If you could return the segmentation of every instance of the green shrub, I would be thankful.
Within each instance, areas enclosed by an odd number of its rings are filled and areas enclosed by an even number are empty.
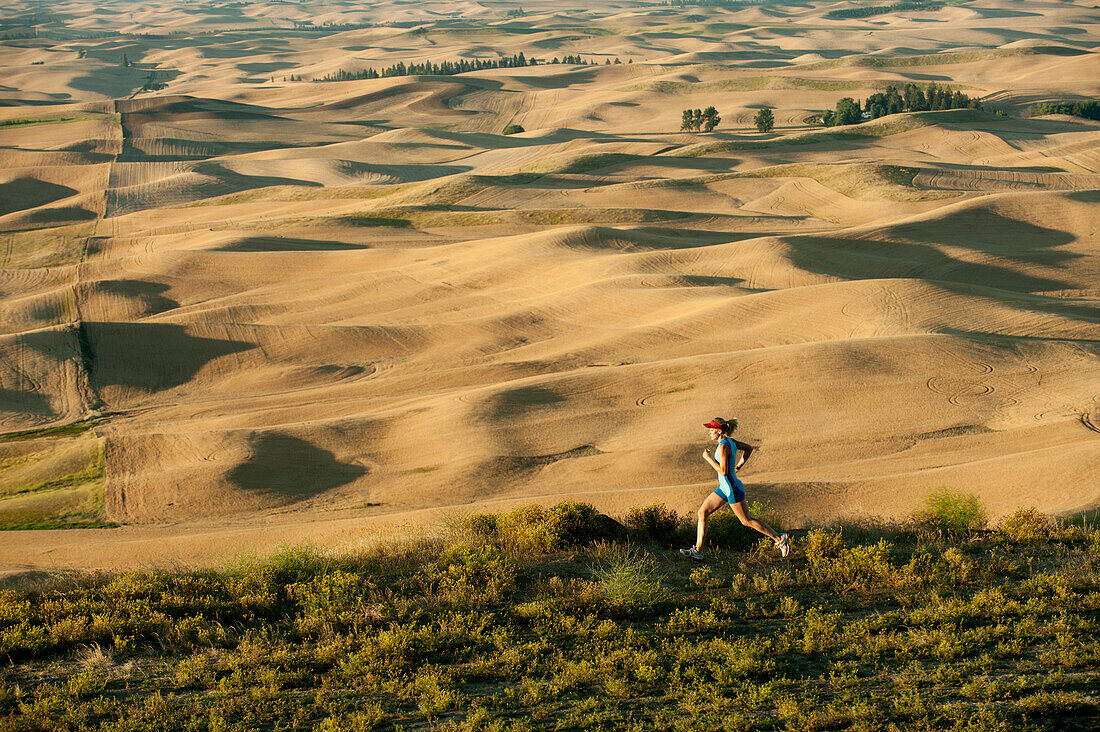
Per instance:
[[[658,565],[651,558],[632,550],[625,549],[616,556],[609,557],[595,572],[595,578],[602,597],[611,607],[637,609],[649,607],[665,599],[667,593],[662,583],[663,576]]]
[[[1002,518],[998,525],[998,531],[1011,541],[1020,542],[1028,542],[1049,536],[1054,524],[1049,517],[1032,507],[1019,509],[1011,514]]]
[[[331,565],[331,560],[320,554],[316,548],[307,544],[282,549],[264,559],[242,558],[228,571],[230,591],[241,598],[252,597],[260,604],[270,606],[284,599],[287,587],[294,583],[308,581]]]
[[[802,543],[804,553],[809,563],[811,576],[818,582],[826,582],[844,590],[872,590],[895,584],[895,568],[891,560],[892,544],[883,539],[873,545],[846,546],[839,532],[819,529],[809,531]]]
[[[373,588],[372,584],[360,575],[342,570],[335,570],[315,576],[310,582],[292,584],[288,589],[288,595],[299,604],[301,611],[297,621],[299,631],[305,635],[317,634],[325,630],[350,628],[363,618],[364,599]]]
[[[969,494],[965,494],[945,486],[941,486],[930,491],[925,500],[925,509],[917,514],[918,521],[934,529],[957,533],[980,530],[987,525],[987,516],[978,498]]]
[[[489,541],[497,538],[499,525],[499,514],[472,514],[460,522],[458,534],[469,538]]]
[[[1062,715],[1076,711],[1084,711],[1093,708],[1089,699],[1080,693],[1061,691],[1041,691],[1024,697],[1016,701],[1015,706],[1016,710],[1022,713],[1032,715]]]
[[[199,653],[187,658],[182,659],[177,665],[175,671],[175,681],[181,688],[209,688],[213,685],[215,677],[215,669],[211,660],[206,654]]]
[[[632,508],[626,517],[625,524],[629,530],[645,538],[664,543],[672,540],[682,523],[682,519],[671,509],[659,501],[648,506]]]
[[[785,522],[777,510],[767,501],[754,500],[748,507],[748,512],[751,517],[767,524],[776,531],[782,531],[785,526]]]
[[[846,548],[845,544],[839,532],[822,529],[813,529],[808,532],[803,540],[803,550],[807,559],[812,565],[838,558]]]
[[[497,517],[497,538],[500,543],[511,550],[522,553],[542,553],[552,551],[553,542],[545,522],[546,512],[540,505],[531,504],[517,507]]]
[[[717,511],[708,518],[708,527],[706,541],[716,547],[736,551],[750,551],[756,546],[759,535],[756,531],[742,525],[737,516],[731,511]]]
[[[525,129],[521,125],[517,124],[510,124],[504,128],[503,133],[505,135],[510,135],[525,132]]]
[[[516,583],[516,566],[493,547],[458,544],[447,549],[437,561],[424,566],[419,573],[421,586],[442,602],[463,607],[480,607],[501,602],[514,591]]]
[[[585,546],[599,540],[614,539],[616,522],[603,515],[592,505],[573,501],[563,501],[547,509],[537,505],[524,505],[498,517],[496,521],[496,539],[504,548],[521,553],[548,553],[571,547]],[[491,524],[486,520],[477,519],[486,531]]]
[[[105,675],[102,671],[94,669],[89,669],[72,676],[68,679],[68,690],[71,695],[78,697],[88,697],[100,694],[107,687],[107,680]]]
[[[563,501],[553,506],[547,511],[546,520],[549,535],[553,538],[555,548],[587,545],[593,541],[612,538],[608,526],[597,509],[590,504],[570,501]]]
[[[689,577],[689,581],[692,586],[701,589],[709,589],[716,588],[722,585],[723,581],[719,578],[712,575],[710,566],[703,566],[692,571]]]
[[[385,714],[379,702],[367,702],[365,706],[365,711],[357,711],[335,717],[330,717],[323,720],[317,728],[318,732],[364,732],[377,728],[385,719]]]

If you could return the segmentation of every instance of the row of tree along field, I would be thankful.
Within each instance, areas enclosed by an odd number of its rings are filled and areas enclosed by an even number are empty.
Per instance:
[[[837,102],[836,109],[807,117],[807,123],[825,126],[851,125],[863,121],[897,113],[968,108],[981,109],[980,103],[961,92],[931,83],[925,87],[911,83],[901,88],[891,85],[883,92],[873,94],[863,103],[850,97],[844,97]],[[722,119],[712,105],[705,110],[693,109],[683,109],[680,131],[713,131]],[[771,108],[763,107],[754,116],[754,124],[759,132],[771,132],[774,127],[774,116]],[[1074,103],[1079,112],[1086,111],[1090,114],[1100,113],[1100,103]],[[1067,102],[1057,109],[1070,108]],[[1078,112],[1062,111],[1058,113],[1074,114]],[[1081,112],[1078,116],[1088,116]],[[1056,112],[1040,112],[1046,114]]]
[[[390,77],[420,75],[453,75],[482,70],[553,64],[592,66],[600,65],[597,60],[584,58],[580,55],[566,55],[560,58],[554,57],[550,60],[541,60],[537,58],[528,58],[521,52],[512,56],[507,56],[497,59],[463,59],[456,61],[430,62],[405,64],[403,61],[380,70],[370,67],[362,70],[352,71],[341,69],[334,73],[326,75],[316,80],[321,82],[346,81]],[[621,59],[617,57],[613,59],[607,57],[603,65],[622,64]]]
[[[682,109],[682,119],[680,131],[695,131],[712,132],[722,120],[715,107],[711,106],[705,109]],[[759,132],[770,132],[774,127],[774,117],[771,109],[766,107],[759,110],[754,118],[754,123]]]
[[[981,109],[980,102],[959,91],[931,83],[924,87],[910,82],[901,88],[891,85],[883,92],[872,94],[863,103],[850,97],[844,97],[837,102],[835,110],[829,110],[806,119],[809,123],[830,126],[848,125],[897,113],[971,108]]]
[[[864,6],[832,10],[827,13],[825,17],[836,19],[851,19],[867,17],[901,11],[937,11],[945,6],[940,2],[917,2],[900,2],[889,5]]]
[[[1028,112],[1029,116],[1038,116],[1056,114],[1071,115],[1093,120],[1100,120],[1100,101],[1094,100],[1086,101],[1055,101],[1036,104],[1029,107]]]

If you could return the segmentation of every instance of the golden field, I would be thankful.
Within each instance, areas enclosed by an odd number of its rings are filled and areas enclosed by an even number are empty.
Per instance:
[[[1100,98],[1100,15],[1091,2],[978,1],[854,18],[828,16],[855,3],[670,6],[642,2],[588,3],[171,4],[15,3],[0,21],[0,515],[5,526],[90,526],[0,534],[0,570],[214,564],[237,552],[302,540],[351,546],[388,531],[419,532],[459,513],[580,499],[615,514],[656,500],[687,511],[713,488],[701,423],[716,415],[741,419],[738,438],[761,446],[742,474],[750,492],[796,522],[908,516],[937,485],[977,495],[995,519],[1027,505],[1052,514],[1082,513],[1100,504],[1100,122],[1066,115],[1028,116],[1032,103]],[[905,83],[945,85],[981,101],[984,109],[901,113],[845,127],[811,127],[809,116]],[[414,63],[516,57],[544,62],[516,68],[322,83],[325,75]],[[712,133],[680,131],[681,110],[715,105],[723,120]],[[775,109],[775,131],[758,133],[752,119],[761,106]],[[586,63],[548,63],[569,54]]]

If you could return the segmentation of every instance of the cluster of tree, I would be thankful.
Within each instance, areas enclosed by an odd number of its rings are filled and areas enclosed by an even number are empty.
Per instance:
[[[503,131],[503,135],[510,135],[525,132],[525,129],[521,125],[513,123],[505,127]]]
[[[332,74],[326,75],[317,80],[322,82],[355,80],[414,75],[453,75],[473,71],[492,69],[522,67],[544,64],[598,65],[599,61],[583,59],[580,55],[566,55],[559,60],[556,56],[549,62],[525,57],[524,52],[515,55],[503,57],[499,59],[462,59],[458,61],[445,61],[438,63],[427,61],[420,63],[406,64],[401,62],[378,71],[372,67],[363,70],[351,72],[342,69]],[[621,60],[616,56],[614,63],[621,64]],[[609,58],[605,63],[611,63]]]
[[[164,81],[159,81],[157,78],[157,72],[155,69],[150,71],[150,75],[142,87],[142,91],[156,91],[167,87],[167,83]]]
[[[837,19],[846,19],[867,17],[899,11],[915,10],[920,11],[929,11],[938,10],[945,6],[941,2],[923,2],[918,0],[894,3],[890,5],[866,6],[833,10],[828,12],[825,17]]]
[[[925,88],[911,82],[900,89],[892,85],[887,87],[886,91],[870,95],[861,107],[860,102],[849,97],[842,98],[837,103],[835,111],[831,110],[820,114],[820,125],[831,126],[856,124],[861,121],[903,112],[911,112],[968,108],[981,109],[980,103],[961,92],[931,83]]]
[[[764,133],[771,132],[774,128],[774,116],[772,110],[767,107],[762,107],[757,113],[754,118],[754,123],[759,133]]]
[[[696,131],[711,132],[721,122],[721,118],[718,113],[715,107],[711,106],[703,110],[699,109],[683,109],[682,116],[681,131]]]
[[[598,61],[592,60],[584,60],[579,54],[563,56],[560,61],[557,57],[553,57],[549,62],[540,62],[534,59],[533,63],[539,63],[583,65],[598,65]],[[616,63],[621,63],[617,56],[616,58]]]
[[[308,20],[306,21],[293,21],[294,25],[294,30],[301,31],[337,31],[339,32],[353,30],[371,29],[377,27],[375,24],[359,23],[342,23],[326,22],[319,26]]]
[[[514,8],[510,9],[505,12],[504,17],[508,18],[521,17],[525,17],[526,14],[522,7],[518,8]]]
[[[1029,107],[1028,112],[1029,116],[1036,116],[1054,114],[1071,115],[1093,120],[1100,120],[1100,101],[1091,100],[1089,101],[1070,101],[1048,102],[1035,104]]]

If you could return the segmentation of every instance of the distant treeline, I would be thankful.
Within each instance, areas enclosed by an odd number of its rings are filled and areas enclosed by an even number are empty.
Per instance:
[[[870,95],[863,104],[849,97],[843,98],[837,102],[836,109],[824,112],[817,118],[820,125],[827,126],[848,125],[896,113],[971,108],[980,109],[981,105],[978,101],[961,92],[931,83],[924,87],[910,82],[900,89],[892,85],[887,87],[886,91]]]
[[[377,24],[363,23],[337,23],[327,22],[320,25],[316,25],[311,21],[293,21],[294,25],[294,30],[305,31],[346,31],[353,30],[372,29],[378,27]]]
[[[914,10],[921,11],[932,11],[942,9],[943,3],[939,2],[930,2],[912,1],[910,2],[901,2],[889,5],[869,6],[832,10],[825,14],[827,18],[841,19],[860,18],[900,11]]]
[[[666,0],[658,5],[674,7],[742,7],[762,5],[769,0]]]
[[[372,67],[362,70],[353,72],[342,69],[332,74],[326,75],[316,80],[321,82],[345,81],[414,75],[452,75],[481,70],[551,64],[592,65],[599,65],[599,61],[583,59],[580,55],[567,55],[561,58],[555,57],[549,61],[525,57],[524,52],[509,57],[505,56],[499,59],[463,59],[458,61],[428,62],[408,64],[401,62],[378,71]],[[622,64],[617,56],[613,63]],[[611,63],[610,59],[606,59],[604,63]]]
[[[1093,120],[1100,120],[1100,101],[1092,100],[1088,101],[1069,101],[1047,102],[1031,105],[1028,110],[1028,116],[1037,116],[1055,114],[1071,115]]]

